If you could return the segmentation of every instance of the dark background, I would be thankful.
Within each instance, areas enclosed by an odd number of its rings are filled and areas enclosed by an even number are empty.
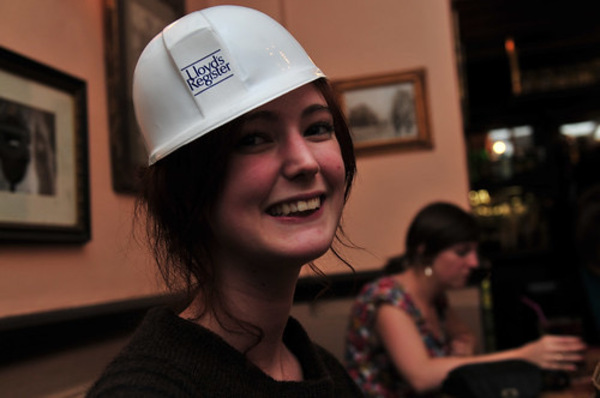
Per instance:
[[[559,133],[562,124],[600,120],[600,6],[598,2],[513,1],[454,0],[452,4],[456,19],[457,55],[461,81],[465,134],[469,159],[471,190],[486,189],[493,201],[517,200],[536,204],[538,218],[515,228],[516,234],[528,229],[536,239],[524,240],[520,238],[508,248],[496,234],[503,220],[486,218],[487,233],[481,252],[491,265],[491,286],[493,301],[493,326],[496,348],[501,349],[516,346],[540,335],[535,311],[522,302],[523,295],[539,304],[548,317],[568,316],[582,318],[585,338],[590,344],[597,344],[599,335],[590,303],[600,292],[587,290],[582,281],[582,261],[576,249],[575,231],[581,195],[600,180],[598,141],[592,144],[567,139]],[[497,164],[486,158],[481,146],[488,130],[524,126],[532,128],[533,146],[511,159],[501,173]],[[510,60],[505,45],[508,38],[514,40],[523,89],[520,93],[513,90]]]

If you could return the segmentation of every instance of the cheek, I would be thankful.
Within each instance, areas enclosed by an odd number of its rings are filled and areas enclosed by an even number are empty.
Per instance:
[[[336,142],[335,147],[323,152],[320,156],[321,160],[320,161],[321,168],[323,173],[333,186],[345,186],[345,180],[346,176],[345,167],[339,147]]]
[[[258,182],[256,176],[252,175],[248,168],[238,162],[231,162],[230,166],[224,176],[224,182],[221,191],[216,199],[213,217],[214,225],[218,230],[220,226],[231,224],[233,220],[239,219],[244,212],[244,205],[253,202],[257,191],[256,187]]]
[[[453,261],[453,259],[445,253],[441,253],[434,261],[434,267],[441,275],[445,275],[450,276],[455,273],[458,268],[456,261]]]
[[[262,159],[257,157],[248,162],[249,158],[243,158],[231,160],[228,171],[225,176],[224,191],[224,196],[239,195],[247,195],[260,192],[263,187],[268,185],[276,172],[270,164]]]

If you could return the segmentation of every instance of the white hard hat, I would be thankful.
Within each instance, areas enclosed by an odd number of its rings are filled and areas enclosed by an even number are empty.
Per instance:
[[[191,13],[169,25],[150,42],[140,56],[133,77],[133,98],[135,113],[149,152],[149,165],[192,141],[239,116],[305,84],[325,76],[315,65],[301,46],[288,31],[270,17],[253,9],[236,6],[218,6]]]

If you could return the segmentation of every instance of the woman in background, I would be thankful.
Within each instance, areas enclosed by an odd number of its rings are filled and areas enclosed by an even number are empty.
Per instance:
[[[479,230],[475,219],[469,214],[453,204],[440,202],[428,205],[419,212],[411,223],[406,237],[405,270],[386,270],[387,275],[364,286],[353,305],[347,338],[345,356],[347,371],[368,397],[394,397],[423,396],[437,392],[451,370],[465,364],[513,359],[525,360],[545,369],[575,370],[575,361],[582,360],[583,343],[578,337],[564,336],[547,336],[518,348],[486,355],[475,355],[475,338],[448,303],[446,295],[448,290],[464,287],[471,271],[479,265],[478,248]]]
[[[134,76],[134,106],[150,155],[150,164],[143,176],[139,211],[144,215],[150,244],[163,277],[172,290],[187,292],[188,305],[180,314],[162,307],[150,311],[128,344],[90,390],[88,397],[356,397],[362,394],[332,354],[312,343],[299,323],[289,316],[300,268],[328,251],[339,230],[340,217],[356,171],[350,134],[327,81],[302,48],[284,28],[262,13],[244,7],[220,6],[194,12],[173,23],[149,43],[139,59]]]

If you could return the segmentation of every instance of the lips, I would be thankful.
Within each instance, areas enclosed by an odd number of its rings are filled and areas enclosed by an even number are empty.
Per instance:
[[[309,214],[319,209],[321,205],[321,197],[318,196],[316,197],[304,200],[296,200],[277,204],[267,209],[267,213],[271,215],[276,217],[295,216],[299,216]]]

